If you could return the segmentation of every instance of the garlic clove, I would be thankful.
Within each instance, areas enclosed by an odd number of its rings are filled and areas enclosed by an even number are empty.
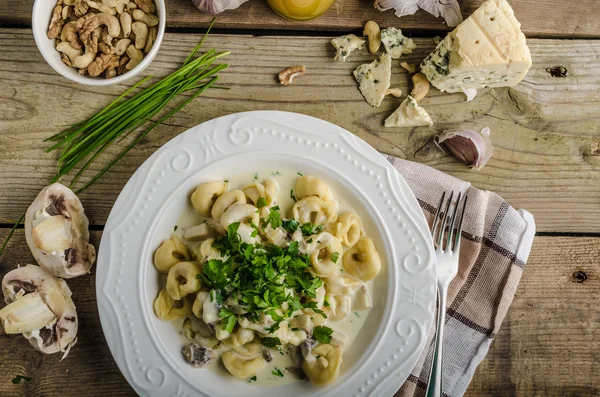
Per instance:
[[[200,11],[211,14],[219,14],[224,11],[237,8],[249,0],[192,0],[193,3]]]
[[[47,218],[33,228],[32,233],[33,242],[39,249],[47,253],[51,253],[55,251],[63,251],[68,249],[72,246],[73,238],[71,231],[71,224],[63,215],[55,215]]]
[[[44,301],[38,292],[34,292],[23,296],[4,307],[0,312],[0,322],[6,334],[16,334],[34,331],[42,328],[56,321],[57,318]]]
[[[385,11],[389,9],[394,8],[396,16],[401,17],[407,15],[411,15],[416,13],[418,9],[422,9],[436,17],[442,16],[446,22],[448,26],[453,27],[459,25],[463,20],[461,13],[459,4],[457,0],[449,0],[444,2],[437,0],[374,0],[374,7],[381,11]]]
[[[490,129],[486,127],[479,133],[475,131],[464,129],[453,131],[445,131],[434,139],[437,144],[444,143],[453,155],[470,167],[473,167],[478,170],[484,167],[487,162],[491,157],[493,153],[493,148],[490,138],[489,140]]]

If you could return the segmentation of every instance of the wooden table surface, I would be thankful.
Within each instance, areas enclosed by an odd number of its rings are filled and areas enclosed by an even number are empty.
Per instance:
[[[210,36],[205,46],[230,51],[229,69],[222,73],[222,84],[232,89],[209,91],[154,131],[107,174],[80,197],[92,224],[92,242],[98,246],[104,223],[119,192],[137,167],[165,142],[194,125],[219,116],[247,110],[272,109],[304,113],[333,122],[357,134],[380,151],[424,163],[502,195],[515,207],[527,209],[534,214],[539,232],[514,301],[487,357],[477,370],[466,396],[600,396],[600,97],[600,3],[596,0],[510,0],[528,38],[534,65],[523,82],[514,88],[481,90],[475,100],[466,104],[461,94],[443,94],[434,89],[422,102],[436,123],[431,128],[385,129],[381,123],[398,105],[399,99],[387,98],[377,110],[364,103],[350,71],[372,57],[366,54],[353,55],[347,63],[334,62],[330,38],[337,31],[360,33],[363,23],[372,18],[384,26],[399,26],[414,36],[419,49],[405,59],[417,63],[434,48],[433,37],[448,31],[442,21],[422,12],[399,19],[390,12],[374,11],[371,0],[339,0],[327,14],[311,22],[287,22],[270,11],[263,0],[253,0],[236,10],[219,16],[216,33]],[[32,0],[0,0],[0,240],[6,236],[13,220],[19,217],[55,172],[56,160],[42,141],[65,124],[81,120],[101,108],[138,79],[114,87],[96,88],[74,84],[56,74],[44,61],[36,48],[30,29]],[[36,353],[21,336],[0,337],[0,396],[135,396],[115,364],[103,338],[96,306],[93,274],[69,281],[80,318],[79,342],[66,360]],[[194,46],[211,17],[196,11],[189,0],[167,0],[168,28],[160,53],[143,75],[163,76],[176,68]],[[482,171],[470,171],[451,157],[418,150],[438,131],[461,126],[475,128],[490,127],[496,152]],[[0,277],[19,264],[34,263],[20,227],[0,260]],[[310,72],[287,88],[278,85],[275,73],[292,64],[305,64]],[[391,82],[406,92],[409,88],[409,75],[395,67]],[[469,15],[483,0],[461,0],[464,16]],[[548,71],[557,65],[568,68],[567,78],[553,77]],[[16,375],[32,376],[32,381],[15,386],[10,380]]]

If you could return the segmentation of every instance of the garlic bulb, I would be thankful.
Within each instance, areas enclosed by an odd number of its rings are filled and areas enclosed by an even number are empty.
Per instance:
[[[249,0],[192,0],[193,3],[200,11],[211,14],[219,14],[226,10],[239,8],[238,7]]]
[[[475,131],[465,129],[453,131],[445,131],[434,139],[435,144],[444,143],[447,148],[451,151],[453,155],[466,164],[478,170],[484,167],[487,162],[491,157],[493,153],[493,148],[490,138],[489,140],[490,130],[487,126],[479,133]]]
[[[448,26],[453,27],[461,23],[463,20],[457,0],[375,0],[374,7],[382,11],[383,11],[393,8],[395,9],[395,14],[399,17],[415,14],[418,9],[422,9],[435,16],[436,17],[442,16],[445,20]]]

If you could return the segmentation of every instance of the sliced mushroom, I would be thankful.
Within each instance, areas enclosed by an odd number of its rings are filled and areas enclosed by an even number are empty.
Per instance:
[[[43,189],[27,210],[25,220],[25,232],[28,245],[36,261],[43,269],[56,276],[66,278],[72,278],[88,273],[96,257],[95,247],[89,243],[88,219],[78,198],[70,189],[58,182]]]
[[[186,359],[191,366],[195,368],[199,368],[203,367],[209,363],[216,356],[213,350],[208,348],[196,346],[195,344],[191,344],[183,350],[183,354]]]
[[[2,309],[0,317],[4,326],[10,324],[6,332],[24,330],[23,335],[35,349],[43,353],[52,354],[61,351],[67,353],[76,342],[78,326],[78,320],[75,306],[71,298],[71,292],[65,281],[52,275],[38,266],[32,265],[25,266],[15,269],[6,274],[2,282],[2,288],[7,306]],[[34,312],[38,318],[34,318]],[[27,305],[27,310],[23,307]]]

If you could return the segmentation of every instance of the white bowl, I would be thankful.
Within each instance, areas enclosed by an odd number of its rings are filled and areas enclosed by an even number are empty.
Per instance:
[[[32,14],[32,26],[35,42],[40,52],[48,64],[58,73],[69,80],[86,85],[97,86],[104,86],[118,84],[136,76],[150,64],[158,52],[164,35],[166,20],[166,13],[164,0],[153,0],[155,4],[159,21],[157,36],[154,44],[151,50],[135,68],[121,75],[112,78],[83,76],[79,75],[76,69],[66,65],[61,61],[60,54],[55,47],[55,40],[47,38],[47,32],[53,9],[56,4],[56,0],[36,0],[33,7]]]
[[[435,268],[433,246],[426,221],[415,197],[397,171],[373,148],[346,130],[316,118],[293,113],[265,111],[256,111],[229,115],[203,123],[177,136],[150,156],[131,178],[119,196],[106,223],[99,250],[96,271],[96,289],[99,313],[106,340],[118,366],[139,396],[158,397],[282,397],[386,397],[394,395],[413,369],[426,343],[435,308],[436,296]],[[373,307],[353,344],[345,352],[339,379],[336,383],[320,388],[302,382],[273,386],[250,385],[246,382],[205,369],[194,369],[183,359],[181,336],[173,324],[156,318],[152,306],[160,287],[151,255],[163,239],[170,237],[181,213],[188,205],[189,196],[198,184],[245,172],[266,170],[287,169],[319,176],[360,213],[366,233],[373,238],[384,263],[381,272],[374,281]]]

